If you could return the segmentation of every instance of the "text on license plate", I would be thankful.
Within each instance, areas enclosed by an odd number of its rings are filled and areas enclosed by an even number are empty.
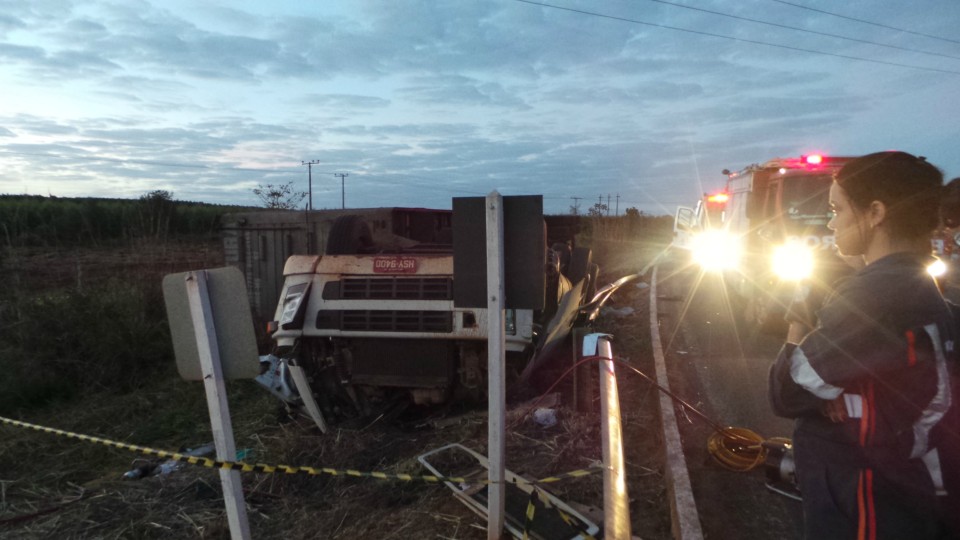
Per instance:
[[[413,258],[403,257],[375,257],[373,263],[373,271],[376,273],[415,273],[417,269],[417,260]]]

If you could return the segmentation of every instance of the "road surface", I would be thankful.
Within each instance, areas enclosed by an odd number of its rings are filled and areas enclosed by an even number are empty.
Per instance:
[[[658,301],[662,337],[672,389],[719,425],[747,428],[764,437],[789,437],[792,432],[792,421],[776,417],[771,412],[766,400],[767,372],[781,345],[779,338],[743,331],[738,333],[719,278],[715,276],[699,276],[694,272],[676,272],[669,261],[659,268]],[[707,450],[707,437],[715,430],[694,414],[686,413],[676,408],[691,480],[705,538],[774,539],[799,539],[802,520],[800,502],[768,489],[764,466],[748,472],[728,471],[711,458]]]

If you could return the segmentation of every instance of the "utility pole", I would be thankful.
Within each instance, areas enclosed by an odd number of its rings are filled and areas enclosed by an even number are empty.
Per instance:
[[[573,211],[573,215],[579,215],[579,200],[583,198],[581,197],[570,197],[573,201],[574,199]]]
[[[607,211],[606,213],[608,217],[609,215],[609,211],[611,195],[608,192],[607,199]]]
[[[344,173],[334,173],[334,176],[338,176],[341,178],[342,200],[342,208],[345,208],[345,189],[344,178],[350,174]]]
[[[619,201],[620,195],[618,194],[620,193],[616,194],[616,207],[615,216],[619,216]]]
[[[320,160],[312,160],[308,162],[304,161],[301,162],[302,165],[308,165],[308,193],[309,191],[308,200],[308,210],[312,211],[312,164],[318,164]]]

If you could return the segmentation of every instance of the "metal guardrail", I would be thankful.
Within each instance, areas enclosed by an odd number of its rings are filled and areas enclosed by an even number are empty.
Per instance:
[[[604,517],[604,538],[629,540],[631,536],[631,528],[623,447],[622,426],[618,388],[611,344],[609,335],[594,333],[584,337],[583,348],[584,356],[598,356],[602,358],[599,362],[599,374],[603,471]]]

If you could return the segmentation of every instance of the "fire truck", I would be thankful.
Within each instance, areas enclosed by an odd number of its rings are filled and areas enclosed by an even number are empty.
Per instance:
[[[702,225],[694,233],[689,245],[693,258],[704,270],[722,273],[736,315],[748,326],[767,333],[782,333],[786,328],[784,314],[800,281],[811,283],[827,283],[848,269],[834,250],[834,233],[826,227],[831,217],[828,198],[833,176],[852,157],[835,157],[819,155],[805,155],[792,158],[776,158],[760,164],[753,164],[735,172],[724,170],[726,184],[722,191],[703,200],[719,201],[712,210],[722,216],[719,225]],[[678,218],[674,227],[685,228]]]

